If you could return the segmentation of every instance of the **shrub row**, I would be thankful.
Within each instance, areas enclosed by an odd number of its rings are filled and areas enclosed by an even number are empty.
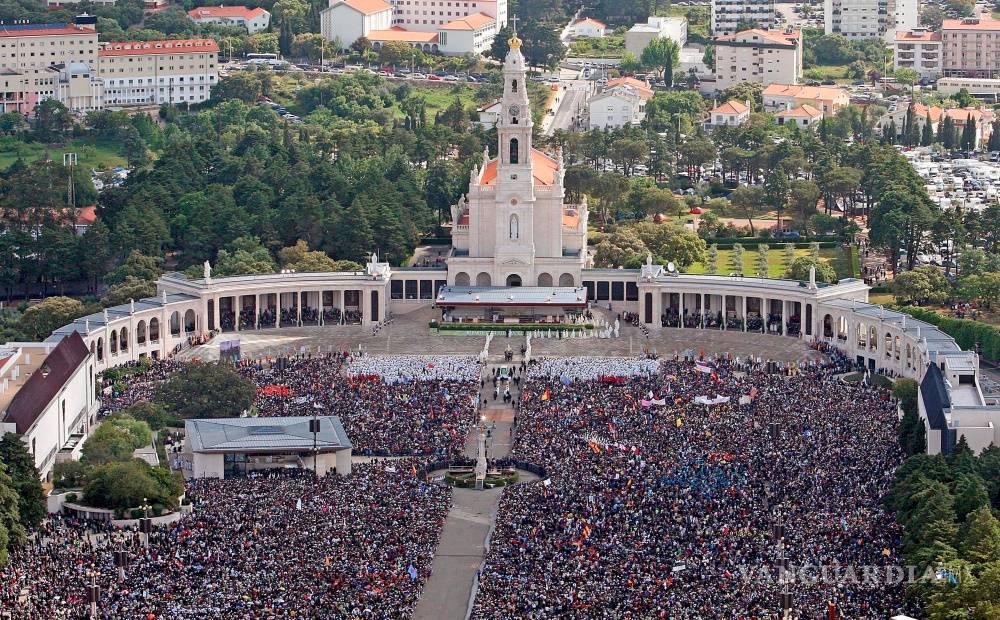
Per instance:
[[[1000,360],[1000,330],[991,325],[978,321],[949,317],[928,309],[912,306],[903,306],[896,308],[918,319],[934,325],[953,338],[964,349],[971,349],[978,343],[981,348],[981,355],[990,360]]]

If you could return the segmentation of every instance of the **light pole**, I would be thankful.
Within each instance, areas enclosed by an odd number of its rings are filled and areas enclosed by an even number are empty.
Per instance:
[[[148,503],[148,499],[144,497],[143,502],[139,507],[143,512],[143,518],[140,519],[140,532],[144,534],[143,540],[145,549],[149,549],[151,530],[151,521],[149,517],[149,510],[151,507]]]
[[[313,417],[310,421],[309,429],[313,436],[313,456],[314,482],[318,481],[318,435],[320,424],[318,417],[318,412],[319,404],[315,402],[313,409]]]
[[[97,608],[100,595],[100,589],[96,582],[97,573],[91,570],[88,574],[90,581],[87,590],[87,595],[90,608],[90,618],[93,620],[97,620]]]

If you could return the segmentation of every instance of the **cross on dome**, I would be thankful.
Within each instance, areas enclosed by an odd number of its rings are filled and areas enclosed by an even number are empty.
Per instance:
[[[522,43],[521,39],[517,36],[517,24],[518,18],[516,14],[514,14],[511,19],[513,26],[513,32],[511,38],[508,39],[508,44],[510,49],[518,49],[521,47]]]

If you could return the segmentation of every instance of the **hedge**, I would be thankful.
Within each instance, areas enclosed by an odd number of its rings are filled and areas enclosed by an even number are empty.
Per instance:
[[[428,326],[443,331],[490,331],[499,332],[512,331],[516,332],[521,331],[579,331],[593,329],[593,324],[576,325],[578,324],[556,325],[488,323],[440,323],[432,320]]]
[[[979,321],[949,317],[929,309],[913,306],[902,306],[894,308],[918,319],[934,325],[947,334],[953,337],[959,346],[970,351],[978,342],[981,347],[981,353],[987,360],[1000,360],[1000,330],[993,326]]]
[[[706,239],[706,244],[710,246],[715,244],[719,250],[731,250],[738,243],[745,249],[756,249],[759,245],[764,244],[768,245],[772,249],[783,249],[785,244],[790,242],[779,240],[756,238],[747,241],[733,242],[726,241],[720,242],[713,239]],[[834,242],[818,242],[820,249],[832,249],[838,247],[840,243]],[[810,249],[813,242],[796,242],[792,244],[798,249]]]
[[[827,243],[838,243],[841,239],[836,235],[819,235],[810,237],[801,237],[797,239],[782,239],[758,237],[719,237],[706,239],[706,243],[725,244],[732,244],[739,243],[746,247],[751,244],[756,244],[763,243],[783,245],[785,243],[794,243],[797,247],[808,248],[810,244],[814,242]]]

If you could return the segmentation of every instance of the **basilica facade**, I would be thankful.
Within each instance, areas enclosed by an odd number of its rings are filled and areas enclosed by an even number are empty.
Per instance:
[[[580,287],[586,257],[587,205],[564,205],[564,166],[560,152],[550,155],[534,148],[532,142],[533,123],[527,89],[527,72],[520,39],[511,37],[502,73],[503,91],[497,125],[498,141],[497,158],[491,159],[485,151],[482,160],[471,172],[468,193],[453,209],[453,247],[448,263],[448,284],[460,287],[477,286]]]

